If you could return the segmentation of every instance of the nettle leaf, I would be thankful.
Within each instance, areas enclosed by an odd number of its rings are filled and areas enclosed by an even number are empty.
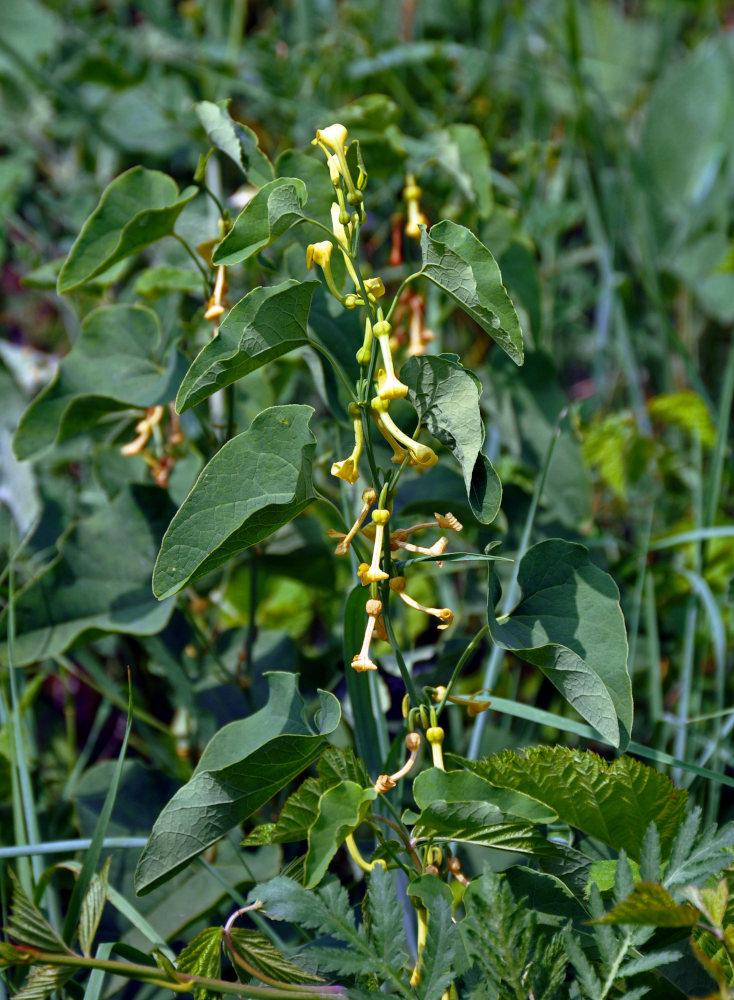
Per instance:
[[[221,947],[223,932],[222,927],[209,927],[202,930],[186,947],[181,953],[177,962],[177,969],[179,973],[217,979],[221,978]],[[215,1000],[219,995],[204,987],[194,985],[193,990],[195,1000]]]
[[[215,265],[232,265],[242,262],[265,248],[295,225],[304,220],[302,209],[308,198],[306,185],[298,178],[281,177],[267,183],[255,194],[238,216],[229,232],[213,251],[212,260]]]
[[[269,673],[269,698],[265,707],[247,718],[227,725],[214,736],[207,746],[191,779],[169,801],[159,816],[139,860],[135,876],[136,893],[142,895],[162,884],[187,865],[191,860],[262,806],[293,778],[315,761],[324,746],[324,740],[338,725],[341,715],[338,700],[328,692],[320,692],[321,706],[314,728],[305,719],[305,704],[298,690],[296,675],[288,673]]]
[[[61,361],[55,378],[31,404],[21,420],[14,439],[14,451],[19,458],[26,459],[98,422],[105,414],[133,407],[142,408],[165,403],[174,397],[182,374],[175,345],[163,342],[158,317],[149,307],[114,305],[96,309],[85,318],[80,335],[69,354]]]
[[[622,757],[610,763],[592,752],[558,747],[538,747],[525,750],[522,754],[507,751],[476,762],[457,757],[466,769],[499,787],[517,790],[545,804],[555,811],[561,821],[599,840],[639,861],[647,828],[652,821],[656,824],[660,838],[662,856],[667,859],[675,835],[683,820],[687,797],[685,790],[675,788],[670,779],[630,757]]]
[[[377,864],[368,875],[368,888],[363,904],[363,915],[368,938],[380,958],[381,963],[394,969],[401,969],[407,960],[408,946],[404,925],[404,914],[400,901],[397,884],[397,872],[392,869],[388,870]]]
[[[99,924],[107,897],[107,891],[111,858],[108,858],[100,872],[93,875],[81,906],[78,930],[79,941],[84,955],[91,957],[93,943]]]
[[[111,502],[80,522],[63,540],[60,554],[18,593],[15,604],[16,632],[12,655],[17,666],[24,665],[60,654],[87,630],[144,635],[157,634],[165,627],[174,609],[174,601],[157,602],[150,591],[150,576],[162,535],[174,509],[165,491],[151,485],[136,485],[120,491]],[[7,610],[0,614],[0,663],[7,662]]]
[[[633,715],[631,684],[627,668],[628,646],[617,586],[611,577],[591,563],[586,547],[559,539],[550,539],[531,546],[521,561],[518,574],[519,602],[509,616],[495,621],[494,608],[502,593],[493,565],[489,563],[489,626],[492,640],[502,648],[514,651],[519,657],[539,667],[572,706],[614,746],[624,749],[629,741]]]
[[[13,994],[14,1000],[44,1000],[64,985],[73,975],[76,969],[72,967],[60,967],[47,965],[35,967],[30,972],[22,987]]]
[[[662,927],[693,927],[699,920],[700,912],[690,904],[679,904],[662,885],[638,882],[628,897],[617,904],[602,917],[590,921],[595,924],[625,924],[646,925]]]
[[[257,287],[250,292],[228,312],[220,325],[218,335],[209,342],[197,356],[182,381],[176,400],[176,409],[181,413],[200,402],[216,391],[229,385],[253,371],[299,347],[308,345],[307,323],[312,296],[319,286],[318,282],[300,282],[289,280],[271,287]]]
[[[135,166],[111,182],[102,194],[99,204],[86,222],[72,247],[59,275],[57,288],[60,295],[76,288],[121,260],[139,251],[154,242],[173,233],[176,220],[184,208],[199,192],[193,185],[180,193],[176,182],[164,173]]]
[[[17,877],[11,868],[9,872],[12,884],[12,897],[10,914],[7,930],[8,935],[16,944],[37,949],[43,952],[63,954],[70,954],[70,950],[61,938],[51,926],[41,912],[23,890]]]
[[[421,979],[416,985],[416,992],[420,1000],[438,1000],[453,981],[455,974],[451,969],[456,949],[458,931],[452,919],[452,903],[442,897],[436,897],[431,903],[428,909],[426,942],[421,959]]]
[[[233,928],[230,932],[230,940],[233,947],[228,949],[237,963],[237,955],[247,964],[240,963],[251,975],[264,981],[275,980],[281,983],[303,984],[308,983],[322,983],[322,979],[302,969],[286,959],[265,935],[255,930]]]
[[[271,534],[302,512],[314,498],[311,474],[316,441],[308,425],[315,410],[310,406],[294,404],[267,408],[254,419],[249,429],[229,440],[205,467],[164,535],[153,573],[153,592],[161,600],[173,595],[189,583],[226,562],[234,555]]]
[[[247,126],[232,119],[227,109],[230,101],[226,100],[217,103],[206,101],[197,102],[194,106],[194,110],[208,137],[215,147],[225,153],[246,175],[248,180],[257,186],[264,185],[273,179],[274,173],[273,166],[267,156],[260,150],[257,135]]]
[[[416,410],[422,424],[451,451],[461,466],[467,493],[473,513],[481,523],[487,524],[494,520],[499,510],[502,494],[500,480],[490,462],[481,452],[485,432],[479,404],[482,387],[478,379],[458,363],[441,356],[412,357],[401,367],[400,378],[409,388],[408,398]]]
[[[519,366],[523,363],[523,338],[517,314],[502,282],[500,270],[492,254],[467,228],[445,219],[422,233],[421,244],[423,259],[422,273],[452,297]]]
[[[367,789],[352,781],[345,781],[325,791],[318,801],[318,814],[308,833],[308,847],[304,868],[304,885],[308,888],[312,888],[320,882],[326,872],[329,863],[347,836],[354,832],[364,819],[369,809],[370,802],[374,800],[377,794],[373,786]]]

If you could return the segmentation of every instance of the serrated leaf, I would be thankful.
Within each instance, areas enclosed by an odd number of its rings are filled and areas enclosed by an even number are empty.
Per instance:
[[[322,754],[317,766],[320,781],[324,789],[330,788],[346,780],[353,782],[366,789],[372,787],[373,783],[361,758],[357,757],[351,748],[342,749],[331,746]]]
[[[624,978],[646,972],[654,971],[659,969],[670,963],[678,962],[682,957],[681,951],[665,950],[659,950],[647,954],[639,958],[632,959],[621,966],[618,973],[619,978]]]
[[[421,957],[420,970],[420,980],[416,986],[416,992],[420,1000],[439,1000],[455,977],[455,973],[451,971],[456,945],[457,930],[452,920],[452,904],[444,898],[436,898],[428,910],[426,943]]]
[[[674,787],[670,779],[630,757],[622,757],[609,763],[592,752],[555,746],[530,748],[520,753],[506,751],[481,761],[470,761],[457,757],[468,770],[501,787],[518,790],[546,804],[558,814],[560,820],[639,860],[645,833],[650,822],[655,822],[658,828],[663,858],[669,855],[673,838],[683,819],[687,798],[686,791]]]
[[[324,745],[324,740],[338,725],[341,715],[338,700],[328,692],[320,691],[321,707],[314,727],[306,721],[306,707],[298,688],[296,675],[288,673],[268,673],[269,697],[265,707],[245,719],[228,724],[210,740],[191,779],[177,792],[160,813],[138,863],[135,875],[136,892],[141,896],[168,880],[208,847],[267,802],[294,777],[316,760]]]
[[[67,356],[62,359],[55,378],[35,399],[22,417],[14,439],[14,450],[19,459],[27,459],[96,423],[106,414],[132,407],[142,408],[165,403],[174,397],[182,372],[175,345],[163,342],[159,321],[155,313],[145,306],[112,305],[96,309],[85,318],[80,335]]]
[[[79,942],[84,955],[91,957],[93,941],[97,931],[107,897],[107,890],[111,858],[108,858],[100,872],[93,875],[82,903],[78,931]]]
[[[290,280],[271,287],[257,287],[250,292],[227,313],[221,324],[217,335],[200,352],[184,377],[176,398],[176,409],[181,413],[200,402],[216,391],[229,385],[265,364],[309,343],[306,326],[312,297],[318,286],[317,282],[298,282]]]
[[[706,404],[702,398],[690,390],[681,392],[662,394],[648,400],[648,411],[653,419],[679,427],[697,437],[705,448],[712,449],[716,441],[716,429]]]
[[[232,928],[230,938],[235,951],[249,967],[248,972],[262,981],[268,983],[274,980],[279,983],[301,984],[324,982],[321,978],[305,971],[285,958],[266,936],[255,930]]]
[[[692,927],[698,922],[700,915],[699,911],[689,904],[678,904],[666,889],[659,884],[638,882],[634,886],[629,896],[617,904],[603,916],[590,921],[596,924],[617,924],[621,923],[665,927]]]
[[[309,406],[294,404],[267,408],[254,419],[249,429],[229,440],[205,467],[164,535],[153,573],[153,592],[160,601],[175,594],[187,584],[226,562],[236,554],[271,534],[303,511],[314,498],[311,472],[316,440],[308,425],[315,410]]]
[[[333,856],[349,834],[353,833],[364,819],[371,801],[375,799],[377,794],[373,786],[366,789],[351,781],[345,781],[325,791],[319,799],[316,817],[308,832],[308,846],[304,869],[304,884],[306,888],[313,888],[321,881]]]
[[[12,899],[7,931],[14,943],[51,953],[70,954],[68,947],[24,891],[15,873],[9,870],[12,886]]]
[[[523,361],[523,340],[518,317],[502,282],[499,268],[490,251],[467,229],[449,220],[444,220],[422,234],[421,245],[423,260],[422,273],[451,296],[502,348],[516,364],[521,365]]]
[[[37,966],[31,970],[22,987],[13,996],[13,1000],[45,1000],[55,991],[61,988],[73,975],[76,969],[67,967],[47,966]]]
[[[496,621],[494,609],[501,596],[501,588],[493,565],[489,563],[489,626],[492,640],[502,648],[514,651],[521,658],[539,667],[572,706],[613,745],[624,749],[629,741],[633,716],[631,684],[627,668],[628,647],[624,620],[619,602],[619,592],[612,578],[592,563],[585,547],[559,539],[550,539],[532,546],[521,560],[517,581],[521,598],[510,615]]]
[[[15,604],[16,630],[14,661],[19,666],[57,655],[65,650],[81,635],[90,629],[139,635],[157,634],[165,627],[174,609],[174,601],[157,602],[150,591],[150,576],[161,537],[174,509],[165,491],[153,486],[139,485],[121,491],[113,501],[81,521],[63,541],[60,555],[17,595]],[[7,608],[0,615],[0,663],[7,662]]]
[[[233,121],[227,109],[229,100],[215,103],[208,101],[197,102],[194,106],[195,113],[213,145],[231,158],[247,176],[248,180],[257,186],[265,184],[273,179],[273,167],[267,156],[260,150],[256,134],[249,128],[241,123]]]
[[[694,882],[699,883],[703,882],[712,875],[718,874],[731,864],[734,841],[734,823],[728,823],[718,829],[715,824],[708,828],[701,836],[697,837],[701,816],[701,809],[695,806],[686,817],[675,839],[668,864],[662,881],[666,888],[672,888]]]
[[[210,927],[202,930],[182,951],[177,962],[177,969],[179,973],[217,979],[221,978],[221,957],[222,927]],[[204,987],[194,985],[193,989],[195,1000],[213,1000],[220,995]]]
[[[461,467],[467,493],[473,513],[481,523],[487,524],[494,520],[500,507],[502,492],[500,480],[488,459],[480,453],[485,433],[479,403],[481,384],[477,378],[456,362],[440,356],[411,357],[400,369],[400,378],[409,388],[408,397],[417,412],[421,422],[439,441],[451,450]]]
[[[199,191],[196,187],[189,187],[180,193],[175,181],[164,173],[135,166],[111,182],[102,194],[99,204],[86,222],[72,247],[59,275],[58,292],[62,294],[76,288],[122,259],[136,253],[157,240],[172,233],[178,216]]]
[[[280,177],[267,183],[255,194],[238,216],[229,232],[213,251],[212,260],[215,265],[233,265],[245,260],[264,249],[295,225],[304,220],[302,209],[308,198],[306,186],[299,178]]]
[[[368,875],[368,888],[363,905],[365,924],[370,943],[383,965],[397,969],[402,968],[407,959],[408,946],[403,924],[404,913],[398,898],[398,888],[395,870],[386,870],[378,863]]]

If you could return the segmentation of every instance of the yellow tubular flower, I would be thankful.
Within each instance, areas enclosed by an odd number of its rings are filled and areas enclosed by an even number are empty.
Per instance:
[[[348,190],[348,199],[351,205],[359,205],[363,199],[361,192],[355,185],[350,173],[346,158],[347,147],[346,142],[348,134],[347,130],[343,125],[336,123],[322,130],[317,130],[316,137],[312,142],[313,145],[319,145],[326,154],[327,158],[331,159],[330,150],[336,158],[340,174]]]
[[[393,577],[389,583],[390,589],[397,593],[402,600],[409,606],[439,619],[440,623],[437,627],[440,631],[446,629],[451,625],[454,616],[452,611],[447,608],[432,608],[424,606],[411,597],[405,592],[406,582],[405,577]]]
[[[340,478],[351,484],[355,483],[359,477],[358,462],[363,448],[364,438],[362,422],[359,407],[354,404],[350,404],[349,411],[353,421],[355,444],[351,454],[347,459],[331,464],[331,475]]]
[[[375,526],[375,533],[372,560],[366,572],[359,576],[363,583],[374,583],[388,579],[389,574],[379,569],[385,528],[389,520],[390,512],[385,509],[379,508],[372,513],[372,520]]]
[[[422,190],[416,183],[414,175],[408,174],[406,178],[406,186],[403,191],[403,196],[406,202],[407,220],[405,228],[405,234],[410,237],[416,239],[420,239],[420,225],[428,225],[428,220],[420,208],[419,202],[422,194]]]
[[[392,460],[395,464],[400,464],[410,453],[397,442],[384,423],[383,418],[387,408],[387,401],[383,401],[377,397],[371,401],[371,413],[380,432],[392,449],[394,453]],[[376,401],[383,406],[384,411],[375,406]]]
[[[334,552],[337,555],[345,555],[349,550],[351,542],[359,530],[362,526],[371,507],[377,500],[377,492],[371,487],[363,491],[362,496],[363,505],[359,514],[352,527],[347,534],[336,532],[330,529],[327,533],[332,537],[338,537],[341,539]]]
[[[378,340],[382,355],[385,373],[385,377],[379,389],[378,394],[381,399],[391,400],[405,397],[408,392],[408,387],[399,381],[395,375],[390,344],[391,324],[384,320],[374,323],[373,332]]]
[[[161,421],[164,411],[164,407],[159,405],[147,408],[145,416],[137,423],[135,429],[137,435],[135,439],[120,448],[120,453],[127,457],[141,453],[150,438],[153,431],[153,427]]]
[[[366,602],[365,608],[368,618],[363,641],[362,646],[359,653],[354,656],[351,662],[351,667],[359,672],[363,672],[369,670],[375,670],[376,666],[369,656],[369,649],[377,618],[382,611],[382,604],[380,600],[371,599]]]
[[[333,245],[331,241],[326,240],[313,244],[307,246],[307,259],[306,261],[308,270],[312,269],[314,263],[321,267],[328,287],[334,297],[343,303],[343,296],[336,287],[331,268],[331,257],[333,250]]]
[[[348,252],[350,241],[343,224],[341,220],[342,213],[339,204],[333,203],[331,209],[332,230],[339,244],[339,247],[343,255],[347,270],[356,288],[359,289],[359,281],[353,264]]]
[[[386,436],[385,431],[406,448],[411,457],[410,464],[425,468],[430,468],[438,462],[438,456],[429,446],[421,444],[400,430],[389,415],[388,410],[388,401],[377,396],[371,400],[371,410],[382,433]],[[379,419],[375,414],[379,414]]]

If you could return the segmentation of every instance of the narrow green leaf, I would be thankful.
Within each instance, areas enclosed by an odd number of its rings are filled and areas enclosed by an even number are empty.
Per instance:
[[[269,362],[309,343],[307,333],[307,323],[312,296],[319,286],[317,282],[300,283],[290,280],[271,287],[257,287],[250,292],[227,313],[220,326],[218,334],[200,352],[184,377],[176,398],[176,409],[181,413],[200,402],[216,391],[232,383]]]
[[[313,499],[311,470],[316,441],[308,425],[314,410],[310,406],[294,404],[269,408],[259,414],[249,429],[228,441],[205,467],[164,535],[153,573],[153,591],[160,601],[173,595],[189,583],[229,560],[234,555],[271,534],[303,511]]]
[[[107,890],[111,858],[108,858],[100,872],[93,875],[90,882],[82,904],[78,930],[78,937],[83,954],[90,958],[92,951],[92,946],[99,924],[107,897]]]
[[[602,917],[592,920],[593,924],[631,924],[664,927],[694,927],[700,918],[699,910],[689,904],[678,904],[670,894],[662,885],[639,882],[634,885],[630,896],[617,904]]]
[[[517,315],[503,284],[499,268],[490,251],[467,229],[446,219],[430,228],[430,232],[423,232],[421,243],[423,258],[422,273],[452,297],[502,348],[516,364],[521,365],[523,361],[523,339]]]
[[[136,253],[157,240],[172,233],[178,216],[199,191],[196,187],[188,187],[181,194],[173,179],[164,173],[135,166],[111,182],[102,194],[99,204],[87,221],[72,247],[59,275],[58,292],[62,294],[76,288],[122,259]]]
[[[27,459],[96,423],[106,414],[132,407],[142,408],[165,403],[172,399],[182,376],[181,363],[174,344],[164,343],[157,315],[145,306],[113,305],[96,309],[85,318],[80,335],[69,354],[61,361],[55,378],[31,404],[21,420],[14,439],[14,450],[19,459]]]
[[[629,741],[633,711],[630,679],[627,669],[627,639],[616,583],[592,563],[585,547],[558,539],[550,539],[530,547],[520,563],[517,584],[521,596],[518,604],[508,617],[496,621],[493,611],[502,594],[493,565],[489,564],[490,591],[489,602],[489,624],[491,637],[498,647],[515,651],[517,655],[540,668],[574,708],[614,746],[625,748]]]
[[[179,956],[176,964],[178,972],[190,975],[196,975],[208,978],[217,979],[221,978],[221,948],[223,932],[222,927],[208,927],[199,932],[196,936],[184,949]],[[201,986],[194,986],[193,992],[195,1000],[216,1000],[221,995]]]
[[[8,935],[16,944],[52,953],[69,954],[69,949],[29,897],[25,894],[14,872],[9,868],[9,873],[12,883],[12,897],[10,914],[7,930]]]
[[[659,831],[662,857],[668,857],[673,839],[684,817],[687,797],[685,790],[675,788],[668,778],[632,758],[622,757],[609,764],[595,753],[556,746],[531,748],[519,754],[509,750],[477,762],[458,758],[468,770],[495,785],[520,791],[545,804],[556,812],[560,820],[599,840],[639,861],[647,827],[654,821]]]
[[[285,958],[265,935],[255,930],[234,928],[230,932],[230,938],[235,950],[254,971],[255,975],[263,981],[275,980],[281,983],[299,984],[324,982],[321,978],[305,971]]]
[[[479,405],[482,385],[476,377],[456,362],[442,356],[425,356],[410,358],[400,369],[400,378],[409,388],[408,398],[416,410],[422,424],[443,444],[451,450],[461,467],[467,493],[473,511],[480,523],[489,523],[495,518],[500,506],[502,493],[500,480],[488,459],[480,453],[485,431]]]
[[[304,870],[304,884],[306,888],[312,888],[320,882],[326,872],[329,863],[347,836],[352,833],[363,820],[369,808],[369,803],[375,799],[377,794],[373,786],[365,790],[353,781],[346,781],[329,789],[320,797],[317,816],[308,833],[308,850],[306,856]]]
[[[208,101],[197,102],[194,106],[195,113],[213,145],[224,153],[243,170],[250,182],[258,187],[272,180],[274,172],[272,164],[266,155],[260,150],[257,136],[250,128],[232,119],[227,109],[229,100],[215,103]]]
[[[61,987],[71,978],[76,970],[72,967],[38,966],[31,970],[22,987],[13,995],[15,1000],[44,1000]]]
[[[270,672],[267,676],[270,688],[268,701],[264,708],[245,719],[228,724],[214,736],[207,746],[191,779],[177,792],[160,813],[138,863],[135,878],[136,893],[142,895],[162,884],[183,868],[195,857],[252,814],[316,759],[324,746],[324,737],[333,732],[340,720],[339,702],[329,692],[320,692],[321,706],[315,729],[305,719],[305,704],[298,690],[296,674]]]
[[[232,265],[242,262],[265,248],[295,225],[305,219],[302,210],[308,198],[306,186],[300,179],[280,177],[267,183],[255,194],[238,216],[229,232],[213,251],[212,260],[215,265]]]
[[[15,608],[16,632],[14,659],[17,665],[24,665],[62,653],[80,636],[90,629],[139,635],[157,634],[166,625],[174,609],[174,601],[157,602],[150,592],[150,579],[157,549],[173,509],[165,491],[153,486],[141,485],[120,491],[112,502],[81,521],[63,541],[60,555],[18,594]],[[0,664],[7,662],[7,609],[0,617]]]

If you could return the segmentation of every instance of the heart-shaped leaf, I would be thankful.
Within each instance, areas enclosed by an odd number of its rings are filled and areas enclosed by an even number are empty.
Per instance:
[[[220,325],[218,335],[207,344],[192,363],[181,384],[176,401],[177,412],[183,412],[222,388],[290,351],[309,343],[306,328],[312,296],[319,286],[318,282],[301,283],[291,280],[271,287],[257,287],[251,291],[227,313]]]
[[[111,182],[103,193],[97,207],[87,220],[72,247],[59,275],[57,289],[62,294],[76,288],[121,260],[141,250],[152,243],[173,233],[175,222],[184,208],[199,192],[193,185],[180,193],[176,182],[165,173],[136,166],[127,171]]]
[[[503,349],[520,366],[523,362],[523,339],[518,317],[502,282],[500,270],[492,254],[468,229],[449,220],[444,220],[423,233],[421,243],[423,258],[422,273],[451,296]]]
[[[633,716],[631,685],[627,667],[628,646],[618,590],[612,578],[593,564],[585,547],[559,539],[549,539],[531,547],[520,562],[517,581],[521,596],[518,604],[509,616],[497,621],[493,612],[502,592],[493,564],[489,564],[489,625],[491,637],[497,646],[515,652],[519,657],[539,667],[583,718],[615,746],[624,749],[629,742]]]
[[[294,404],[268,408],[258,415],[247,430],[228,441],[204,468],[164,535],[153,573],[153,592],[161,601],[177,592],[187,584],[227,561],[234,555],[267,536],[297,516],[313,500],[312,463],[316,441],[308,425],[314,411],[310,406]]]
[[[308,198],[306,186],[299,178],[278,178],[264,185],[252,198],[238,216],[229,232],[214,250],[212,260],[215,265],[231,265],[244,261],[271,244],[280,236],[304,219],[302,209]]]
[[[274,169],[268,157],[260,150],[257,135],[247,126],[233,120],[227,109],[229,101],[218,102],[202,101],[194,105],[195,113],[213,145],[232,159],[246,175],[249,181],[258,186],[266,184],[273,179]]]

